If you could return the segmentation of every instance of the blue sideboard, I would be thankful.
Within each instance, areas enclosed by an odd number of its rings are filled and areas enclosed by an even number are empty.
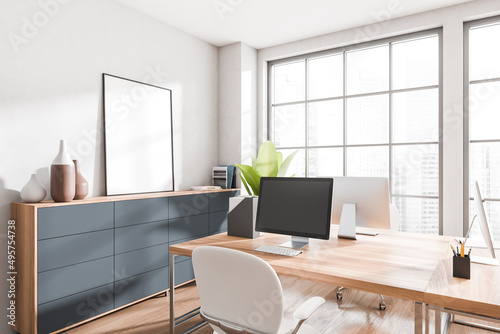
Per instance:
[[[169,261],[168,246],[174,244],[226,231],[229,197],[238,196],[240,191],[232,189],[206,192],[186,191],[88,198],[84,200],[65,203],[44,202],[40,203],[11,203],[11,214],[16,223],[17,285],[16,302],[16,326],[12,328],[21,333],[35,333],[44,334],[59,330],[165,292],[169,285]],[[176,257],[176,283],[181,284],[195,279],[190,258]]]

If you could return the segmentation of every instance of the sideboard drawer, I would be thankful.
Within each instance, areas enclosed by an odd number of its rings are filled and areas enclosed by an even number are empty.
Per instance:
[[[225,232],[227,231],[227,211],[219,211],[221,212],[210,213],[209,220],[209,233],[211,234],[215,234]]]
[[[229,208],[229,198],[239,195],[239,191],[226,191],[228,192],[223,192],[213,193],[209,194],[209,212],[223,211],[227,211]]]
[[[152,223],[148,223],[117,228],[115,230],[115,254],[126,252],[156,245],[162,244],[168,242],[168,220],[162,221]]]
[[[168,243],[159,245],[116,255],[115,260],[115,275],[119,275],[119,279],[127,278],[133,276],[169,265]]]
[[[179,263],[175,265],[175,284],[176,286],[191,280],[194,279],[194,272],[192,264],[192,259],[190,259]]]
[[[107,229],[112,229],[114,225],[113,203],[96,203],[94,204],[86,204],[56,207],[42,208],[38,209],[38,240],[63,236]]]
[[[114,288],[112,283],[106,285],[79,293],[63,298],[38,306],[38,334],[46,334],[82,321],[114,309],[114,301],[113,294]]]
[[[197,194],[195,195],[189,195],[183,196],[171,197],[169,203],[169,219],[175,218],[197,215],[208,213],[209,202],[208,195],[204,194]]]
[[[38,242],[38,272],[41,272],[84,262],[113,255],[113,229],[69,236],[57,238],[42,240]]]
[[[38,274],[38,305],[42,304],[64,297],[113,282],[114,277],[113,264],[113,256],[105,258],[91,261],[75,265],[44,272]]]
[[[169,267],[164,267],[149,272],[127,278],[123,280],[115,282],[115,307],[120,307],[142,298],[146,297],[165,290],[169,288]]]
[[[179,240],[190,238],[194,236],[204,236],[208,235],[209,221],[208,214],[199,215],[179,218],[169,220],[169,241],[172,242]]]
[[[115,226],[117,227],[130,225],[149,222],[153,222],[163,220],[167,220],[169,217],[169,197],[164,198],[157,198],[122,201],[115,202]]]

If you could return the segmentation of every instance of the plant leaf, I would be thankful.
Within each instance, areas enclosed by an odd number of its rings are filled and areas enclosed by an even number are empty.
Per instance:
[[[296,150],[288,156],[281,165],[278,172],[277,176],[279,177],[283,177],[285,176],[290,165],[293,159],[298,152],[298,150]]]
[[[250,155],[252,163],[252,167],[255,168],[256,168],[256,159],[251,152]]]
[[[283,160],[283,156],[282,152],[277,152],[278,168],[278,172],[279,170],[280,166],[281,167]]]
[[[241,171],[246,181],[251,188],[252,188],[254,196],[258,196],[259,193],[260,183],[261,174],[251,166],[239,164],[234,165],[239,168]]]
[[[269,141],[265,141],[261,146],[258,153],[255,170],[262,176],[272,177],[276,177],[278,173],[278,160],[276,148],[274,144]]]
[[[240,176],[241,180],[245,187],[247,192],[249,195],[253,193],[251,192],[247,183],[242,174],[240,172]]]

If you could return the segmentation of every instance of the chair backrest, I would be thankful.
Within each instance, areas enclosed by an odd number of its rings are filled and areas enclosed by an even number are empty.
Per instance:
[[[205,246],[200,246],[193,251],[192,258],[198,292],[201,300],[201,309],[207,316],[264,333],[277,333],[280,326],[283,314],[283,294],[281,284],[276,273],[268,263],[253,255],[238,251],[219,247]]]

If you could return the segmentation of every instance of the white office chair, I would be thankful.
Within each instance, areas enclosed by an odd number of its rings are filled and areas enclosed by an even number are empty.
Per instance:
[[[248,333],[254,334],[275,333],[305,334],[320,333],[315,329],[302,323],[326,301],[320,297],[312,297],[300,306],[293,315],[293,320],[283,319],[283,291],[277,275],[270,265],[263,260],[253,255],[234,250],[209,246],[199,246],[193,252],[192,257],[197,287],[201,301],[200,313],[202,318],[207,321],[214,330],[214,333],[225,333],[229,334]]]
[[[391,203],[390,206],[390,227],[391,231],[395,231],[395,232],[399,231],[399,211],[395,205]],[[385,310],[386,308],[386,304],[383,295],[379,294],[380,301],[379,302],[379,309],[381,310]],[[337,291],[336,295],[337,299],[338,300],[342,300],[343,296],[343,291],[347,289],[344,287],[340,287]]]

